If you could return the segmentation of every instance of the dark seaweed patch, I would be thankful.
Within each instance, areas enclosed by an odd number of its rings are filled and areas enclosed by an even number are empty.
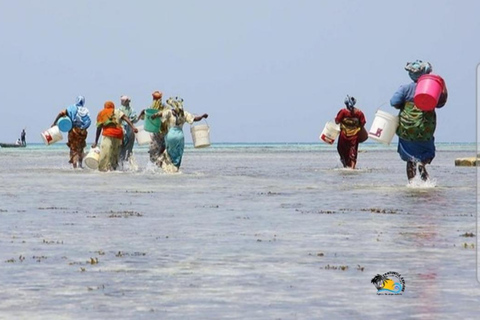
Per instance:
[[[470,233],[467,232],[461,235],[463,237],[475,237],[475,234],[470,232]]]
[[[344,271],[348,270],[349,267],[346,265],[340,265],[338,266],[330,265],[329,264],[324,267],[325,270],[340,270]]]
[[[131,253],[119,251],[115,254],[116,257],[133,256],[146,256],[146,253],[142,252],[135,252]]]
[[[148,191],[132,190],[127,190],[124,192],[129,193],[148,193],[146,194],[152,193],[156,193],[153,191]]]
[[[387,209],[373,208],[369,208],[367,209],[360,209],[360,211],[364,211],[373,213],[390,214],[397,214],[399,210],[393,209]]]
[[[295,209],[295,211],[300,213],[303,214],[337,214],[340,213],[333,210],[307,210]]]
[[[108,218],[122,218],[137,217],[141,217],[144,215],[140,213],[135,211],[121,211],[117,212],[111,211],[110,210]]]

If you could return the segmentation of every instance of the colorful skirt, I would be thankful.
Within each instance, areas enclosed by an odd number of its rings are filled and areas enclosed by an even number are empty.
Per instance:
[[[81,164],[83,157],[84,149],[86,146],[86,140],[88,133],[86,129],[81,129],[77,127],[73,127],[68,133],[68,140],[67,145],[70,150],[70,158],[69,163],[75,163],[79,162]]]
[[[156,133],[152,135],[152,141],[150,142],[149,153],[150,161],[160,167],[161,167],[163,154],[165,150],[165,135],[162,133]]]

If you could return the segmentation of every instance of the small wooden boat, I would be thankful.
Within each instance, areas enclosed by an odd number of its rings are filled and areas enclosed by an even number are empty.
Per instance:
[[[23,148],[21,147],[26,147],[26,145],[11,143],[0,143],[0,147],[3,148],[10,148],[14,147],[14,148],[18,147]]]

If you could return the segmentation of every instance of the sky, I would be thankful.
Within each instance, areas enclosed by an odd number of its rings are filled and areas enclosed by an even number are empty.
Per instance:
[[[186,111],[196,114],[209,113],[210,138],[212,143],[229,142],[318,142],[325,123],[334,119],[347,94],[357,99],[357,105],[365,114],[369,130],[378,109],[393,114],[398,112],[389,105],[390,98],[400,85],[411,82],[404,67],[407,62],[418,59],[432,63],[434,72],[445,79],[450,97],[445,107],[437,111],[436,142],[476,142],[476,96],[477,66],[480,62],[480,1],[414,0],[397,1],[311,0],[205,0],[201,1],[187,0],[166,1],[158,0],[79,0],[75,1],[53,0],[0,0],[0,89],[1,109],[0,142],[15,142],[24,127],[27,132],[27,142],[42,142],[41,133],[50,127],[59,112],[74,103],[77,95],[83,95],[94,122],[105,101],[111,100],[119,106],[121,95],[128,95],[138,113],[150,105],[152,91],[161,90],[166,97],[177,96],[184,98]],[[92,124],[87,141],[94,141],[95,129]],[[191,141],[187,123],[184,128],[187,143]]]

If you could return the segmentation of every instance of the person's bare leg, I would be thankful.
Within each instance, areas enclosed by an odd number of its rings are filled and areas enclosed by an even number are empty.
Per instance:
[[[421,178],[423,181],[427,181],[429,177],[428,173],[425,166],[427,165],[424,163],[420,163],[418,166],[419,171]]]
[[[406,168],[407,177],[409,181],[410,182],[416,175],[416,163],[412,161],[407,161]]]

